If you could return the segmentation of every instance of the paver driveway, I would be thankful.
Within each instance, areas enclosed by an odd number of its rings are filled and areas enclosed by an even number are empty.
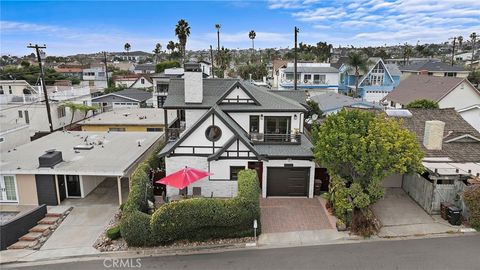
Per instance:
[[[260,198],[262,233],[278,233],[300,231],[320,230],[329,229],[334,229],[335,227],[329,222],[326,210],[318,199],[298,198]]]

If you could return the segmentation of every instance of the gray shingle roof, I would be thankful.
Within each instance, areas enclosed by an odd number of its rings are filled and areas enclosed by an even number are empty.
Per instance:
[[[312,144],[305,135],[301,134],[301,145],[282,144],[274,145],[264,144],[254,145],[255,149],[263,156],[264,156],[268,159],[270,157],[294,157],[298,158],[300,157],[309,158],[313,158],[313,154],[312,150],[313,146]]]
[[[388,70],[390,72],[391,76],[401,76],[401,72],[397,64],[385,64],[385,66]]]
[[[307,105],[306,101],[307,95],[307,91],[305,90],[269,90],[269,92],[294,100],[303,105]]]
[[[254,85],[250,83],[236,79],[203,79],[203,102],[198,104],[191,103],[187,104],[185,102],[184,91],[184,80],[177,78],[170,80],[168,96],[163,107],[167,109],[184,108],[211,108],[235,83],[239,83],[250,93],[253,98],[259,102],[259,105],[251,104],[223,104],[219,105],[223,111],[305,111],[305,109],[302,105],[295,101],[268,91],[268,90]]]
[[[465,71],[464,67],[454,65],[454,66],[444,63],[440,61],[429,60],[427,61],[417,62],[412,64],[401,67],[400,70],[405,71],[420,71],[424,70],[431,71],[443,71],[447,72],[460,71]]]
[[[438,102],[447,94],[463,81],[465,80],[464,78],[450,77],[442,77],[422,75],[411,75],[399,83],[399,86],[385,97],[386,100],[392,101],[403,104],[407,104],[415,100],[422,99],[426,99]]]
[[[412,109],[408,110],[412,113],[412,117],[408,118],[402,118],[406,127],[410,130],[416,133],[417,139],[422,148],[425,153],[425,157],[449,157],[452,161],[461,162],[480,162],[480,142],[472,140],[469,142],[461,141],[453,142],[445,142],[462,135],[467,134],[480,139],[480,133],[477,131],[469,124],[452,108],[448,108],[446,109]],[[444,136],[442,150],[427,150],[423,145],[423,140],[425,125],[425,121],[429,121],[432,120],[437,120],[445,122]]]
[[[318,104],[320,109],[324,112],[334,111],[340,109],[344,107],[348,107],[357,106],[373,108],[382,109],[381,105],[368,102],[361,99],[350,97],[342,94],[334,93],[327,93],[313,96],[311,96],[311,99]]]
[[[339,71],[337,68],[333,67],[303,67],[299,66],[298,68],[297,66],[297,72],[302,73],[339,73]],[[294,72],[294,67],[288,67],[283,71],[288,72]]]

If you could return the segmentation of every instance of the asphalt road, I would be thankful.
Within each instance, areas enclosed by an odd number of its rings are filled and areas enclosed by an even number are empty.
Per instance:
[[[23,267],[18,269],[53,270],[65,269],[69,270],[82,269],[196,269],[240,269],[244,270],[251,269],[342,269],[420,269],[424,270],[433,269],[437,270],[450,269],[459,270],[464,269],[473,270],[480,269],[480,235],[468,236],[410,240],[366,242],[362,243],[316,246],[288,248],[247,250],[208,254],[151,257],[136,259],[125,259],[123,263],[129,263],[130,267],[114,267],[112,260],[87,261],[48,265]]]

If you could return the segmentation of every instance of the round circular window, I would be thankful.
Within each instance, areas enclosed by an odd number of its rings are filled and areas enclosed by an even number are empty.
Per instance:
[[[218,141],[221,137],[222,133],[221,129],[218,126],[212,125],[206,129],[205,134],[206,138],[211,141]]]

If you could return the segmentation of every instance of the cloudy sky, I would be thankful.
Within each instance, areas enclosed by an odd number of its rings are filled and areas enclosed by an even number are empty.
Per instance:
[[[250,30],[257,31],[256,47],[262,48],[269,47],[283,48],[293,46],[293,26],[300,27],[299,41],[307,43],[326,41],[335,45],[352,45],[359,46],[392,44],[442,42],[451,37],[462,35],[466,40],[472,32],[480,32],[480,0],[474,0],[328,0],[215,1],[32,1],[11,1],[1,0],[0,5],[0,54],[24,55],[32,51],[25,46],[29,43],[47,44],[47,55],[64,55],[105,51],[122,51],[124,42],[129,42],[134,50],[152,51],[155,44],[159,42],[164,46],[170,40],[175,40],[174,29],[176,22],[180,19],[186,19],[191,27],[191,35],[187,44],[187,49],[206,49],[211,45],[216,46],[216,31],[213,25],[221,23],[221,44],[229,48],[246,48],[252,45],[247,35]]]

